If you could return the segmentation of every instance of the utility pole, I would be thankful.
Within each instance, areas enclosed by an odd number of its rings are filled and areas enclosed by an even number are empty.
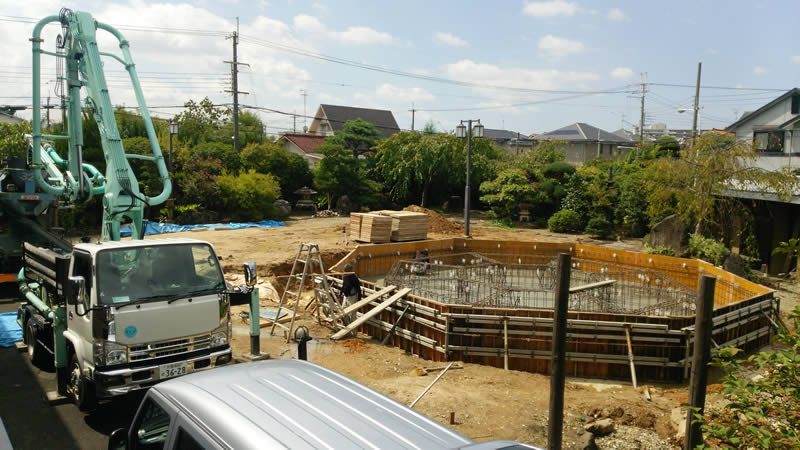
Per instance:
[[[304,99],[304,111],[303,132],[305,133],[307,130],[306,120],[307,116],[306,107],[306,99],[308,95],[306,90],[301,88],[300,92]]]
[[[295,113],[291,116],[293,116],[293,133],[296,133],[296,113]]]
[[[647,74],[646,72],[642,73],[641,92],[641,103],[640,122],[639,139],[640,143],[643,142],[643,138],[644,134],[643,131],[645,120],[645,97],[647,82],[646,80]]]
[[[700,84],[701,74],[702,62],[698,63],[697,75],[696,88],[694,106],[694,110],[692,130],[692,139],[694,140],[697,135],[697,127],[699,107],[699,98]]]
[[[412,109],[408,110],[411,112],[412,112],[412,118],[411,131],[414,131],[415,129],[415,116],[416,108],[415,110],[414,105],[412,102]]]
[[[226,63],[231,64],[232,80],[232,89],[224,92],[230,92],[233,96],[233,126],[234,124],[233,137],[234,149],[238,154],[239,148],[239,107],[238,94],[249,94],[238,90],[238,65],[249,65],[238,61],[237,51],[239,35],[239,17],[236,18],[237,30],[225,38],[228,39],[232,39],[233,51],[233,61],[223,61]]]
[[[47,129],[50,129],[51,127],[50,116],[50,111],[51,107],[50,102],[50,95],[48,95],[47,100],[47,108],[46,106],[47,114],[46,119],[47,125]]]

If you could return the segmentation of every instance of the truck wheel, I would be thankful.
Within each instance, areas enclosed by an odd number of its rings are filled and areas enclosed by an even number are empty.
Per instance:
[[[41,343],[37,339],[38,333],[34,326],[34,318],[29,318],[26,323],[26,331],[25,335],[27,343],[27,350],[33,364],[35,366],[39,368],[47,368],[47,362],[45,352],[46,352]]]
[[[88,411],[93,410],[96,406],[96,398],[92,382],[87,379],[82,375],[79,363],[77,357],[73,351],[70,361],[68,376],[67,392],[72,398],[79,410],[84,411]]]

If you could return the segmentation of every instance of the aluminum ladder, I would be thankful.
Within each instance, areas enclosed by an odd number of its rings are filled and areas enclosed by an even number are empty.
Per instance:
[[[323,288],[325,292],[329,292],[329,288],[318,244],[305,242],[301,244],[299,248],[277,310],[275,319],[270,330],[270,336],[272,336],[276,326],[280,327],[286,330],[287,344],[292,338],[292,332],[294,328],[298,306],[307,281],[312,280],[315,276],[319,275],[322,280]],[[292,312],[291,324],[287,327],[279,322],[280,314],[283,310]],[[295,296],[295,303],[293,308],[284,306],[289,295]],[[319,266],[319,272],[314,272],[315,266]],[[299,267],[302,263],[302,274],[300,276]]]

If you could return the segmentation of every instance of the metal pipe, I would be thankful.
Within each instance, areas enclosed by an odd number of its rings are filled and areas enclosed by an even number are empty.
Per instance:
[[[29,302],[48,319],[53,320],[55,319],[55,315],[52,309],[47,304],[37,297],[33,290],[29,287],[24,275],[25,269],[21,267],[16,280],[18,284],[19,290],[23,297]]]
[[[408,407],[413,408],[417,403],[433,386],[447,371],[455,362],[451,362],[433,381],[433,382],[428,385],[425,389]]]

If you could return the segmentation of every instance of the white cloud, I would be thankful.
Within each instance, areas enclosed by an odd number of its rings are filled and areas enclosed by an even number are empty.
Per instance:
[[[564,56],[573,53],[580,53],[585,49],[583,42],[558,37],[548,34],[540,39],[538,43],[538,48],[551,56]]]
[[[563,71],[552,69],[502,68],[492,64],[479,63],[466,59],[445,66],[445,73],[449,78],[478,84],[496,86],[509,86],[533,89],[556,90],[571,82],[592,81],[600,78],[597,74],[589,72]],[[527,100],[536,94],[522,94],[518,92],[479,87],[472,89],[484,96],[510,103],[519,103],[520,95],[525,95]]]
[[[435,97],[425,89],[417,87],[409,88],[398,87],[388,83],[383,83],[376,90],[376,96],[392,101],[409,102],[431,101],[435,99]]]
[[[360,45],[365,44],[391,44],[393,39],[391,35],[387,33],[378,31],[370,27],[358,26],[352,26],[343,31],[336,31],[330,30],[315,17],[308,15],[302,14],[294,17],[293,22],[295,30],[299,33],[305,33],[313,38],[334,40],[344,43],[356,44]]]
[[[621,22],[621,21],[625,21],[629,18],[628,17],[625,13],[625,12],[618,8],[611,8],[607,14],[607,17],[609,20]]]
[[[756,75],[762,75],[767,73],[768,72],[767,69],[761,66],[755,66],[753,70],[753,73]]]
[[[467,42],[461,38],[452,34],[444,32],[435,32],[433,36],[434,41],[450,46],[455,47],[462,47],[467,46]]]
[[[553,1],[534,2],[526,3],[522,10],[523,14],[536,17],[572,16],[578,11],[578,4],[573,2],[568,2],[564,0],[551,0]]]
[[[800,55],[794,55],[793,57],[792,55],[790,59],[792,63],[796,64],[800,64]]]
[[[631,68],[625,67],[616,67],[610,74],[612,78],[623,80],[633,77],[634,73]]]

